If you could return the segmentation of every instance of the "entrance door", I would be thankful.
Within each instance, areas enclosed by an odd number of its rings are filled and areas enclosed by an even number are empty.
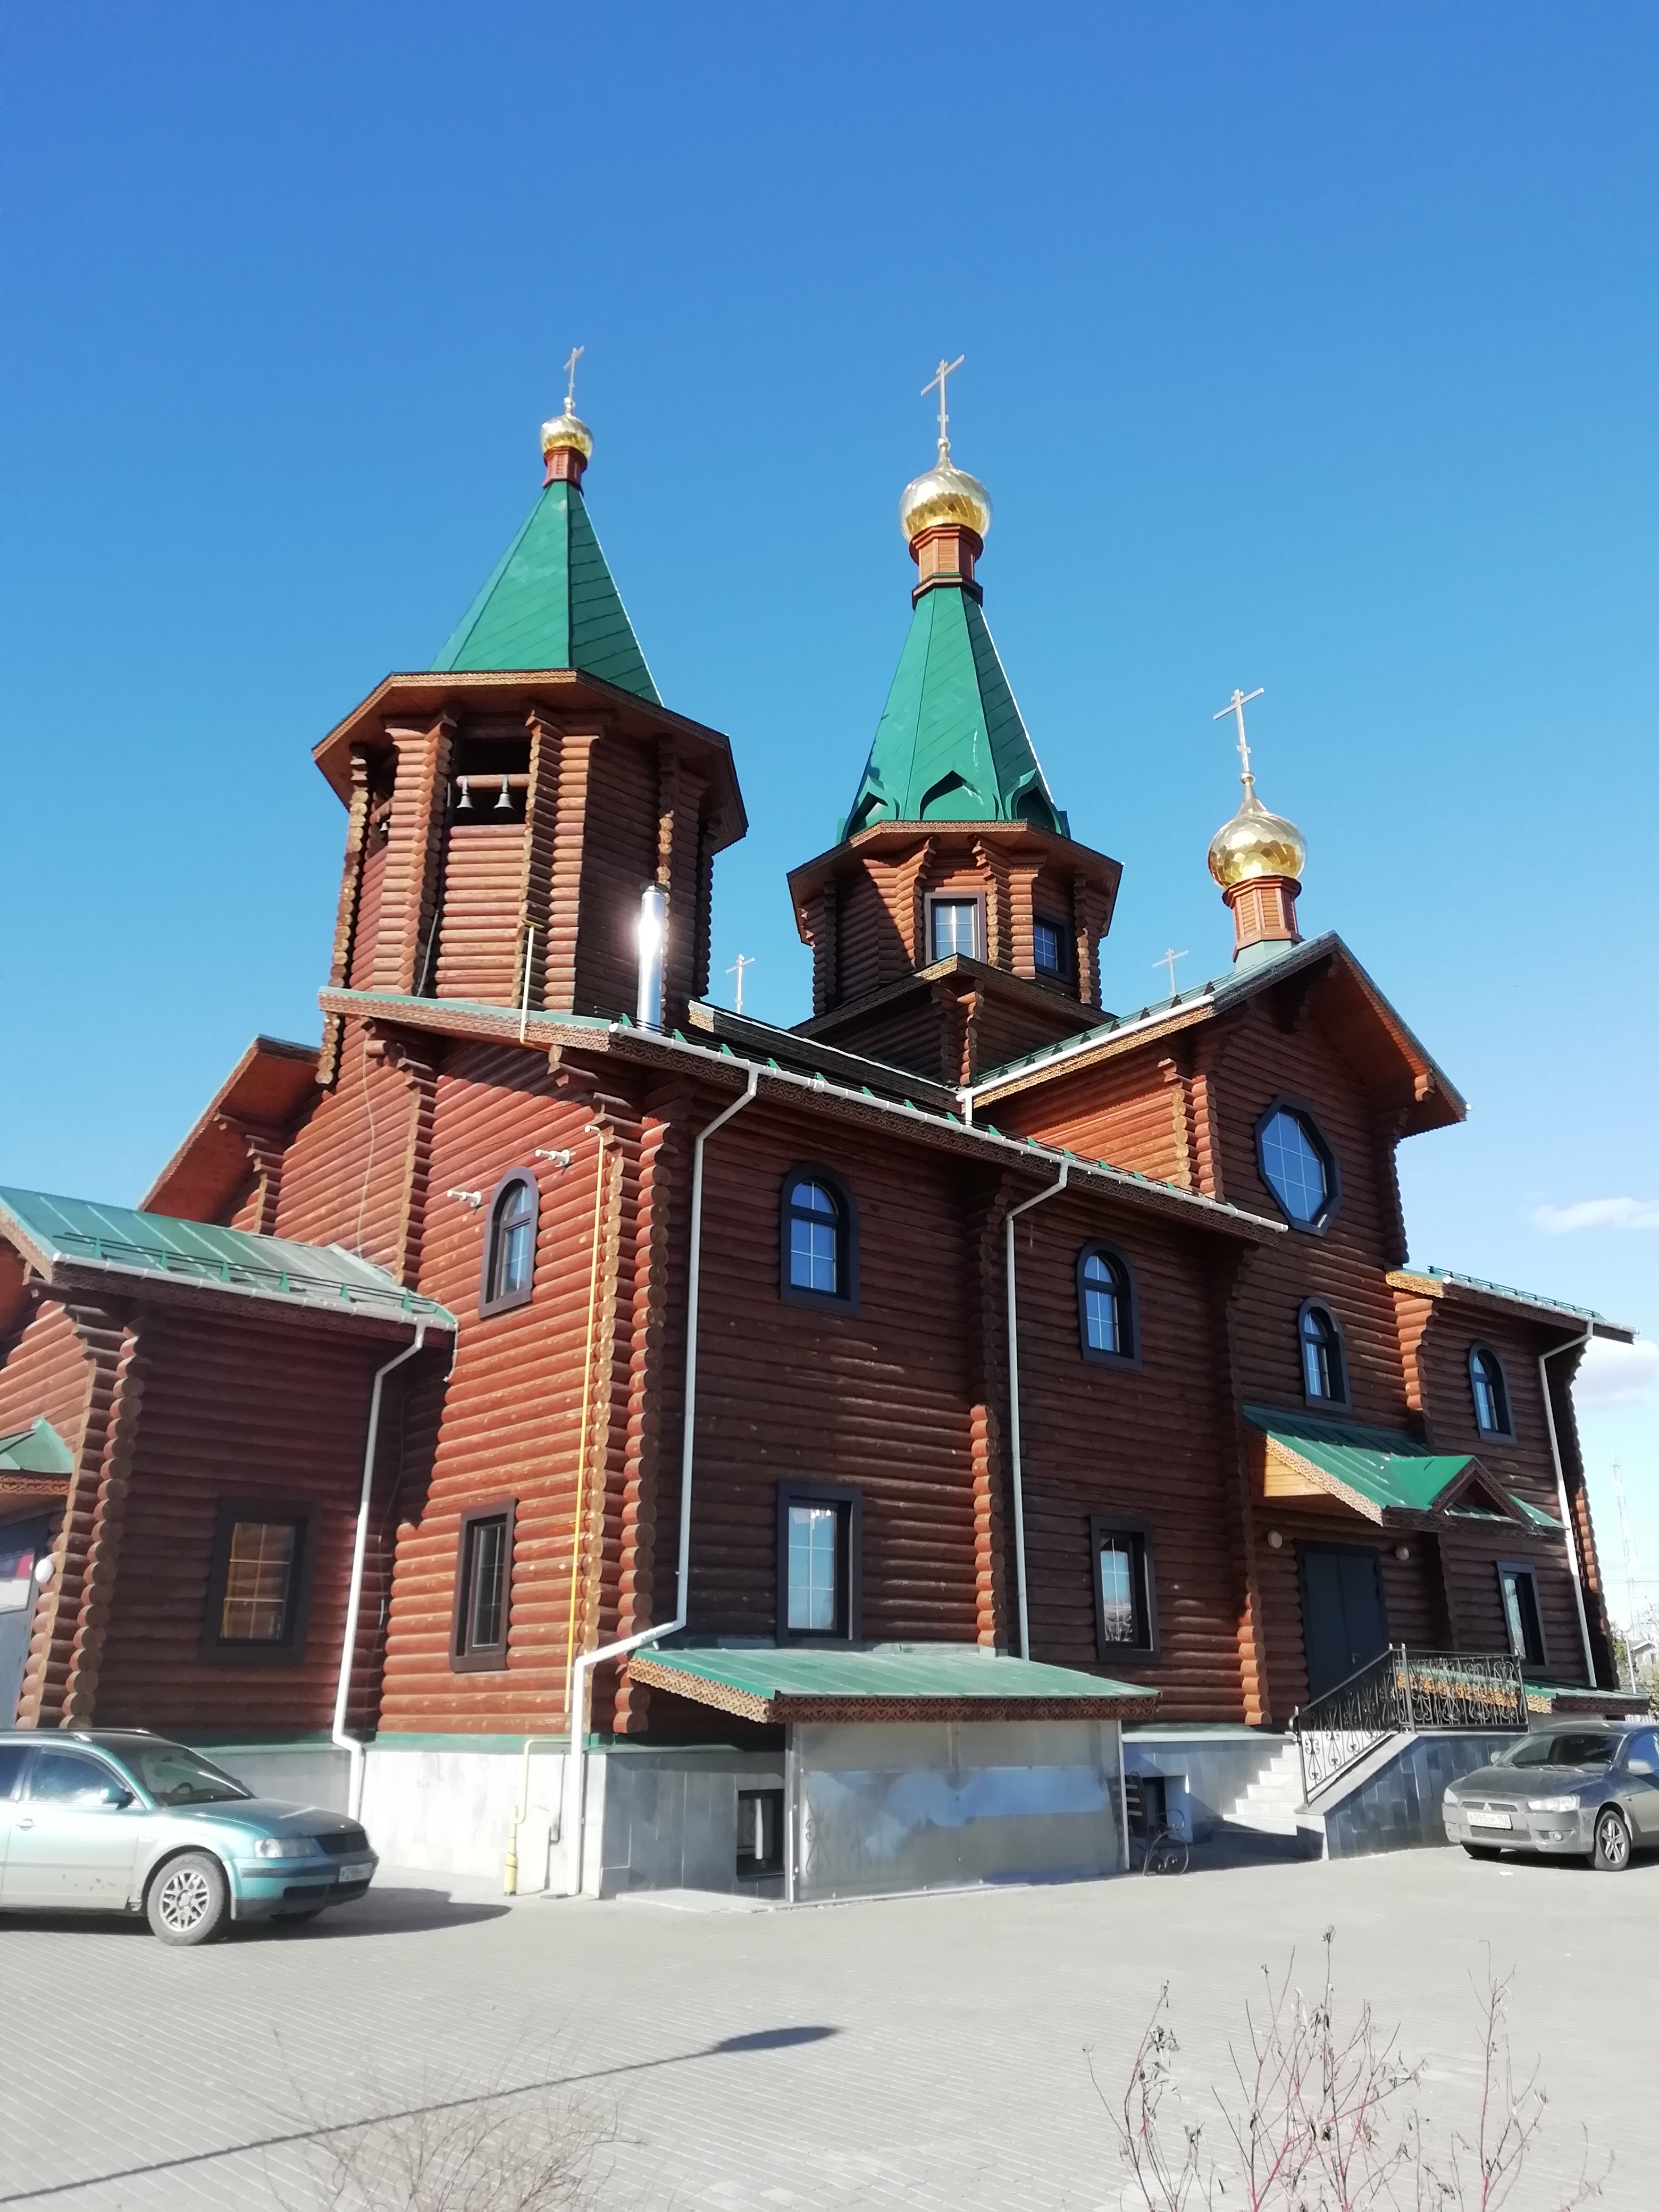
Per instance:
[[[1375,1552],[1350,1548],[1304,1547],[1299,1553],[1304,1640],[1310,1698],[1318,1698],[1380,1655],[1388,1644],[1379,1565]]]

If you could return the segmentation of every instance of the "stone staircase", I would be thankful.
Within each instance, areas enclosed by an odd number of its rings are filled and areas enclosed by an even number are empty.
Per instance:
[[[1297,1813],[1303,1801],[1300,1756],[1297,1741],[1291,1738],[1224,1814],[1224,1823],[1266,1834],[1290,1838],[1298,1835]]]

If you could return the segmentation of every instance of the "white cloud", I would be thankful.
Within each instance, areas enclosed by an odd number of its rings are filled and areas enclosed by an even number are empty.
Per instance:
[[[1659,1343],[1643,1339],[1628,1345],[1597,1337],[1589,1345],[1577,1374],[1574,1396],[1582,1409],[1601,1409],[1648,1402],[1659,1382]]]
[[[1624,1196],[1583,1200],[1565,1206],[1540,1205],[1532,1209],[1534,1224],[1547,1233],[1559,1234],[1595,1229],[1659,1231],[1659,1200],[1646,1200]]]

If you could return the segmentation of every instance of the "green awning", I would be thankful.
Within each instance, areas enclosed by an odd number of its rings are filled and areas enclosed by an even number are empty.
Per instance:
[[[1149,1717],[1158,1692],[1098,1675],[957,1646],[919,1646],[848,1649],[678,1647],[639,1651],[629,1662],[629,1678],[746,1720],[766,1723],[800,1720],[882,1721]]]
[[[1419,1440],[1404,1433],[1376,1430],[1246,1406],[1243,1415],[1269,1442],[1268,1495],[1292,1493],[1274,1480],[1274,1460],[1304,1476],[1310,1486],[1331,1494],[1375,1522],[1389,1513],[1428,1514],[1438,1507],[1449,1491],[1472,1470],[1479,1479],[1478,1493],[1508,1518],[1516,1510],[1508,1495],[1489,1482],[1474,1454],[1425,1454]]]
[[[0,1437],[0,1474],[12,1474],[46,1478],[66,1478],[74,1472],[74,1457],[58,1431],[44,1417],[39,1417],[25,1429]]]

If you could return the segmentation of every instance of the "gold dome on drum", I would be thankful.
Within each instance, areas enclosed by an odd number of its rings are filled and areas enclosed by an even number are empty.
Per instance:
[[[1306,842],[1293,823],[1267,810],[1255,796],[1254,776],[1247,773],[1243,779],[1245,794],[1237,814],[1215,834],[1208,850],[1208,870],[1224,891],[1250,879],[1272,877],[1300,880],[1306,859]]]
[[[556,450],[573,449],[581,453],[585,461],[591,459],[593,449],[593,439],[588,427],[574,416],[568,402],[566,407],[560,416],[544,423],[541,431],[541,453],[545,461]]]
[[[899,501],[899,520],[908,544],[927,529],[941,526],[963,526],[972,531],[982,540],[989,531],[992,511],[988,494],[979,479],[956,468],[950,460],[948,441],[941,439],[937,465],[907,484]]]

